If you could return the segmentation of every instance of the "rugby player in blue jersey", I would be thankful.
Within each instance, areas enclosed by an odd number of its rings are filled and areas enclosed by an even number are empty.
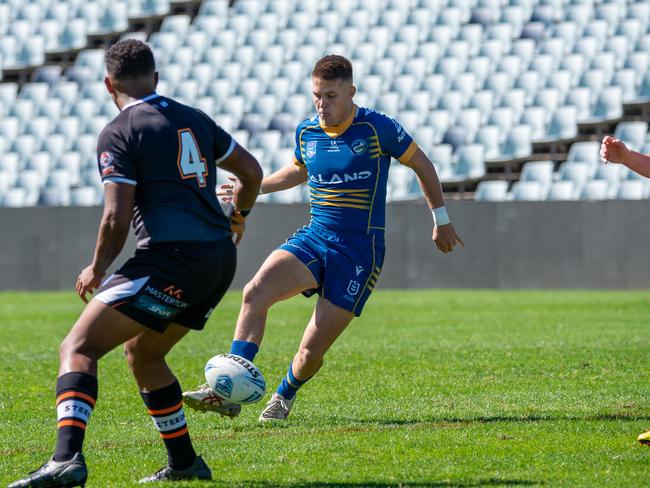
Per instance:
[[[25,477],[11,484],[9,488],[85,486],[88,472],[82,451],[87,424],[98,398],[98,362],[106,354],[123,343],[126,358],[147,409],[167,451],[168,465],[140,482],[211,479],[211,470],[193,448],[182,404],[182,389],[164,357],[191,330],[201,330],[227,290],[235,273],[236,253],[232,233],[239,240],[243,231],[243,217],[237,212],[230,219],[223,213],[215,193],[217,165],[234,173],[241,182],[234,199],[239,208],[250,210],[256,200],[263,172],[255,159],[203,112],[155,93],[158,77],[152,52],[146,44],[135,39],[118,42],[106,51],[106,87],[120,112],[101,132],[97,147],[99,172],[104,184],[104,209],[93,260],[78,276],[75,290],[87,305],[60,346],[60,367],[56,384],[57,440],[53,458]],[[137,240],[137,251],[112,275],[105,279],[105,273],[122,249],[132,222]],[[96,291],[94,298],[89,301],[87,295]]]
[[[280,191],[308,182],[310,191],[311,223],[299,230],[268,257],[254,277],[245,287],[231,352],[253,361],[263,337],[268,310],[275,303],[301,293],[307,296],[319,294],[312,317],[307,326],[298,350],[285,376],[260,416],[259,421],[282,420],[288,416],[298,389],[321,368],[324,355],[355,316],[359,316],[379,277],[384,260],[385,205],[389,166],[392,157],[415,171],[433,217],[432,238],[440,252],[450,253],[457,244],[464,245],[447,216],[441,186],[433,165],[399,123],[388,116],[353,104],[354,88],[351,62],[340,55],[328,55],[317,62],[312,73],[313,100],[318,114],[302,122],[297,128],[295,156],[293,163],[264,178],[261,187],[262,194]],[[195,409],[221,411],[223,404],[214,406],[214,392],[204,385],[200,390],[184,393],[185,403]]]

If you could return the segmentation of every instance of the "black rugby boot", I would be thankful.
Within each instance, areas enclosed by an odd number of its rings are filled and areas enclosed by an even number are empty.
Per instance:
[[[164,481],[169,481],[192,480],[196,479],[201,480],[212,480],[212,474],[210,469],[199,454],[195,459],[193,463],[189,468],[182,470],[175,470],[168,466],[167,465],[151,476],[141,479],[138,483],[144,483]]]
[[[85,486],[87,478],[87,469],[83,455],[77,451],[71,460],[58,462],[52,459],[45,463],[38,469],[32,472],[26,477],[11,484],[6,488],[48,488]]]

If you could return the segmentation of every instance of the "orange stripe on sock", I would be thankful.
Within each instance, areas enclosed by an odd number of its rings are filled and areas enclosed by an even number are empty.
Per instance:
[[[162,415],[171,413],[181,409],[183,405],[182,401],[177,404],[177,405],[167,408],[158,410],[148,409],[148,413],[151,415]]]
[[[93,407],[95,406],[96,400],[90,396],[81,392],[69,391],[58,396],[56,401],[57,405],[67,398],[73,397],[82,399],[86,401]]]
[[[59,422],[58,421],[57,428],[59,428],[69,426],[77,427],[85,430],[86,428],[86,424],[82,422],[73,420],[64,420]]]
[[[186,427],[181,430],[180,431],[169,434],[162,433],[160,434],[163,439],[170,439],[179,437],[184,435],[188,433],[188,428]]]

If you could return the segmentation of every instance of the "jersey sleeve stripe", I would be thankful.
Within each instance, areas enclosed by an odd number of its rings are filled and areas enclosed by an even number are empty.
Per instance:
[[[219,166],[223,161],[229,157],[234,150],[237,143],[236,142],[234,138],[231,138],[231,142],[226,152],[219,159],[215,161],[215,165]]]
[[[409,162],[411,157],[412,157],[418,148],[417,144],[413,141],[412,141],[408,148],[405,151],[399,158],[397,158],[400,163],[404,164]]]
[[[125,183],[133,185],[137,185],[137,181],[126,178],[120,177],[107,177],[103,179],[103,184],[106,184],[110,182],[117,183]]]

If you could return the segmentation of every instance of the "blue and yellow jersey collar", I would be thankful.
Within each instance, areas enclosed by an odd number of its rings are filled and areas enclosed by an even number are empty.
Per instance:
[[[341,124],[333,126],[327,126],[323,125],[319,117],[319,124],[322,130],[330,137],[339,137],[350,127],[356,116],[358,111],[358,107],[353,103],[353,108],[350,114]]]

